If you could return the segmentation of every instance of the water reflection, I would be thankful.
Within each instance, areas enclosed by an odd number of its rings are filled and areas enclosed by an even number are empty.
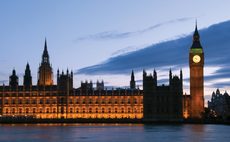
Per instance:
[[[105,142],[133,142],[166,141],[166,142],[173,141],[187,141],[185,142],[194,141],[228,141],[230,137],[229,138],[228,131],[230,130],[229,126],[219,125],[153,125],[131,124],[36,124],[32,125],[0,125],[0,141],[9,142],[15,141],[18,142],[31,142],[29,141],[38,142],[73,142],[77,141],[84,142],[96,141]]]

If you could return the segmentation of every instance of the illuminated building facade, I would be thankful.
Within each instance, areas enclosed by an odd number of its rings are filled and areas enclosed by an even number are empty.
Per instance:
[[[24,76],[23,85],[19,85],[19,81],[15,69],[12,72],[12,74],[9,79],[9,86],[0,86],[0,115],[4,117],[22,117],[45,118],[105,118],[103,119],[109,118],[113,119],[115,118],[119,119],[126,118],[135,119],[133,118],[140,119],[143,117],[143,95],[143,91],[135,88],[134,74],[132,72],[132,78],[131,82],[132,89],[126,89],[108,90],[104,89],[104,82],[97,82],[96,90],[93,87],[93,83],[89,82],[81,83],[81,87],[77,89],[73,88],[73,72],[66,71],[66,73],[57,71],[57,83],[55,86],[53,83],[53,75],[52,68],[50,64],[46,40],[45,44],[41,62],[38,73],[38,81],[37,85],[32,85],[32,80],[30,68],[29,64],[27,63]]]
[[[180,76],[173,76],[171,70],[169,73],[169,85],[157,86],[157,74],[154,69],[153,75],[149,75],[143,70],[143,90],[137,89],[135,79],[134,72],[131,73],[130,88],[128,89],[116,89],[108,90],[104,88],[104,81],[96,83],[96,88],[93,88],[93,82],[81,82],[81,87],[75,89],[73,86],[73,72],[66,71],[66,73],[57,71],[57,84],[53,84],[53,73],[49,58],[46,40],[45,43],[44,50],[42,56],[42,61],[39,67],[37,85],[32,85],[32,78],[29,64],[27,63],[24,76],[23,85],[19,85],[19,80],[14,68],[12,74],[9,78],[9,85],[4,85],[0,86],[0,116],[5,117],[21,117],[46,118],[84,118],[88,119],[92,118],[103,119],[122,119],[126,118],[133,119],[142,119],[148,121],[180,121],[184,118],[201,118],[201,115],[204,110],[203,78],[204,54],[199,39],[199,34],[196,26],[193,38],[193,44],[190,50],[189,56],[190,74],[190,95],[183,95],[183,80],[182,71],[180,72]]]

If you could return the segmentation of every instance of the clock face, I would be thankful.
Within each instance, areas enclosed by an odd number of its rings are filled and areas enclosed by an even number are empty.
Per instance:
[[[193,62],[195,63],[199,63],[201,59],[202,58],[198,55],[194,55],[196,56],[193,56]]]

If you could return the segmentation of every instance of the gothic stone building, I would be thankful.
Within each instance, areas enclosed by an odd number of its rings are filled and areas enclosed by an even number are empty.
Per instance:
[[[132,89],[124,89],[110,90],[104,89],[104,82],[97,82],[97,86],[94,90],[92,82],[81,83],[81,87],[77,89],[73,88],[73,72],[66,71],[66,73],[57,71],[57,84],[53,84],[53,73],[49,58],[46,40],[41,62],[38,73],[38,80],[37,85],[32,85],[32,78],[29,64],[27,63],[24,76],[23,85],[19,85],[19,80],[15,70],[13,70],[12,74],[9,78],[9,85],[4,85],[0,86],[0,117],[22,117],[45,118],[115,118],[119,119],[124,118],[133,118],[141,119],[143,116],[143,91],[135,88],[134,73],[131,82]]]
[[[182,80],[177,77],[170,77],[170,86],[157,86],[156,83],[156,74],[154,75],[155,79],[151,80],[144,73],[144,89],[145,91],[144,96],[142,90],[136,88],[134,72],[132,71],[129,89],[115,89],[108,90],[104,88],[104,82],[96,82],[96,88],[93,88],[93,82],[82,82],[80,87],[76,89],[73,86],[73,72],[66,71],[66,73],[57,71],[57,84],[53,84],[53,73],[49,58],[46,40],[41,62],[38,73],[38,80],[37,85],[32,85],[32,78],[29,64],[27,63],[24,76],[23,85],[19,85],[19,80],[15,70],[12,71],[12,74],[9,78],[9,85],[0,86],[0,115],[4,117],[22,117],[45,118],[103,118],[120,119],[124,118],[137,119],[142,119],[144,114],[146,118],[169,119],[182,118],[181,113],[181,109]],[[152,92],[156,95],[152,99],[147,92]],[[155,85],[153,89],[152,87],[148,88],[151,85]],[[145,107],[143,114],[143,103]],[[155,104],[150,107],[149,104]],[[153,80],[155,84],[151,84]],[[144,103],[143,100],[143,95],[144,97]]]
[[[170,69],[169,76],[169,85],[165,85],[159,86],[157,84],[157,74],[155,70],[152,75],[147,75],[145,71],[143,73],[143,86],[144,94],[143,92],[144,100],[144,120],[147,121],[181,121],[183,117],[182,112],[182,98],[183,92],[182,81],[183,83],[182,74],[182,70],[180,73],[180,78],[177,76],[172,76],[172,73]]]
[[[193,44],[190,50],[190,93],[192,95],[183,95],[183,85],[182,70],[180,73],[180,77],[172,75],[171,69],[169,73],[169,85],[163,85],[159,86],[157,83],[157,74],[154,70],[153,75],[149,75],[143,70],[143,90],[137,89],[135,81],[134,73],[132,70],[130,85],[130,89],[114,89],[108,90],[104,88],[104,82],[96,82],[96,88],[93,88],[93,82],[82,82],[80,87],[76,89],[73,86],[73,72],[66,71],[66,73],[57,71],[57,84],[54,84],[53,71],[49,58],[46,40],[41,63],[39,67],[37,85],[32,85],[32,78],[29,64],[27,63],[24,76],[23,85],[19,85],[19,80],[15,70],[12,71],[12,74],[9,78],[9,85],[4,85],[0,86],[0,117],[19,117],[48,118],[84,118],[88,119],[93,118],[102,119],[121,119],[125,118],[134,119],[142,119],[148,121],[180,121],[184,118],[200,118],[204,109],[203,86],[203,74],[204,56],[202,48],[200,44],[198,32],[196,28],[193,38]]]
[[[216,92],[213,92],[211,97],[211,101],[208,101],[208,107],[214,114],[215,117],[220,117],[224,119],[226,119],[230,117],[230,98],[229,94],[225,91],[225,93],[223,94],[220,93],[219,89],[217,89]]]

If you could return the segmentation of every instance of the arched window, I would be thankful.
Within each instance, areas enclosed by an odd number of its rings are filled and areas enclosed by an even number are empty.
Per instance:
[[[136,97],[134,100],[135,105],[136,104],[138,103]]]
[[[73,103],[72,99],[69,99],[69,104],[72,104]]]
[[[33,99],[32,102],[34,104],[36,104],[36,99]]]
[[[130,104],[130,99],[128,99],[128,104]]]
[[[121,112],[124,113],[124,108],[121,108]]]
[[[15,111],[15,108],[12,108],[12,112],[14,115]]]
[[[49,104],[50,103],[49,99],[46,99],[46,104]]]
[[[15,99],[12,99],[12,104],[15,104]]]
[[[128,107],[128,113],[132,112],[131,111],[130,107],[129,109]]]
[[[85,104],[85,99],[83,99],[82,102],[82,104]]]
[[[36,113],[36,108],[33,108],[33,113]]]
[[[115,108],[115,113],[117,113],[117,108]]]
[[[73,113],[73,108],[70,108],[70,113]]]
[[[6,114],[10,113],[9,112],[8,108],[5,109]]]
[[[89,113],[92,113],[92,108],[89,108]]]
[[[56,108],[53,108],[53,113],[56,113]]]
[[[19,99],[19,102],[17,103],[22,104],[22,99]]]
[[[19,112],[21,115],[22,111],[22,108],[19,108]]]
[[[8,104],[9,103],[7,98],[6,100],[5,98],[5,104]]]
[[[29,108],[26,108],[26,114],[30,113],[29,112]]]
[[[49,113],[49,108],[47,108],[46,111],[46,113]]]
[[[43,104],[43,99],[40,99],[40,104]]]
[[[42,108],[40,108],[40,113],[42,113]]]
[[[89,104],[92,104],[92,99],[90,97],[89,102]]]

